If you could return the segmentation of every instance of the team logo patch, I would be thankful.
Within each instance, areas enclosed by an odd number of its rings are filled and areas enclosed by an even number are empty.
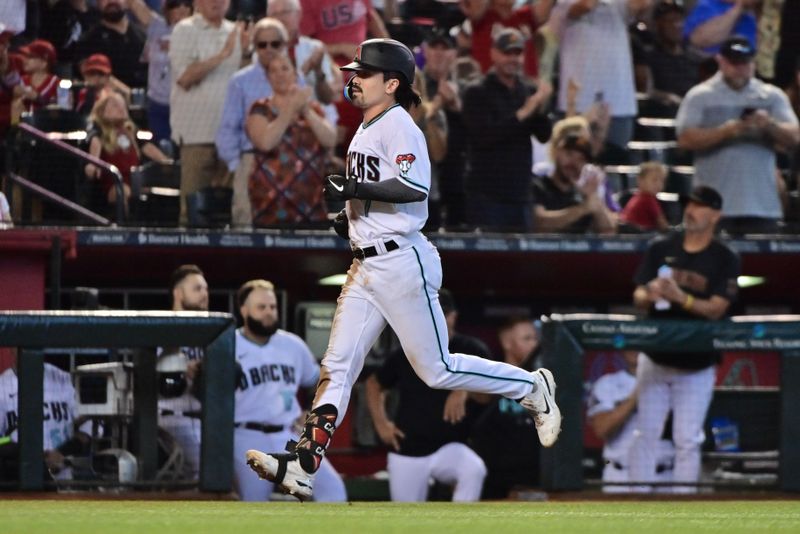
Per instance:
[[[408,178],[408,173],[410,170],[412,165],[416,158],[413,154],[401,154],[396,157],[396,163],[399,165],[401,177]]]
[[[360,61],[361,57],[361,53],[362,47],[363,46],[359,45],[356,50],[355,55],[353,59],[355,61]]]

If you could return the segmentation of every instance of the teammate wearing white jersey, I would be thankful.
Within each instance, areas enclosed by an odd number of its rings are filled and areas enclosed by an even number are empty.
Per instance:
[[[74,428],[76,412],[76,394],[71,379],[70,374],[49,363],[44,363],[43,398],[43,446],[45,461],[50,475],[57,479],[70,478],[70,471],[65,465],[65,456],[79,452],[83,449],[83,445],[88,442],[88,436],[79,437]],[[19,387],[16,368],[9,368],[0,375],[0,447],[6,447],[18,441],[18,409]]]
[[[199,473],[200,461],[201,426],[201,402],[190,392],[192,380],[195,376],[204,355],[204,349],[200,347],[160,348],[158,352],[157,369],[159,376],[159,426],[170,433],[184,453],[184,475],[190,479],[196,479]],[[208,311],[209,307],[208,285],[200,268],[195,265],[187,264],[179,267],[172,273],[170,285],[173,311]]]
[[[347,200],[345,212],[336,219],[337,232],[349,238],[354,258],[340,296],[314,402],[299,442],[285,454],[266,454],[257,450],[247,452],[248,462],[259,475],[280,485],[282,490],[302,500],[311,497],[314,478],[334,430],[345,415],[353,385],[362,368],[366,354],[387,324],[393,328],[415,372],[429,387],[499,394],[518,401],[533,414],[542,444],[550,447],[559,436],[561,417],[554,398],[555,384],[551,372],[543,368],[530,373],[505,363],[489,361],[475,356],[449,353],[445,320],[438,299],[443,274],[437,250],[420,232],[427,219],[427,195],[430,185],[430,163],[424,137],[407,110],[421,101],[411,86],[415,71],[414,56],[404,44],[390,39],[374,39],[363,42],[357,49],[354,61],[341,69],[356,72],[344,89],[349,100],[364,111],[364,119],[347,150],[347,176],[332,175],[326,179],[325,192],[331,200]]]
[[[626,369],[603,375],[592,385],[587,412],[588,421],[598,437],[604,440],[603,457],[605,464],[602,476],[603,482],[618,483],[632,482],[629,476],[629,458],[631,445],[637,425],[638,414],[637,410],[636,375],[637,361],[640,354],[636,351],[624,351],[623,355],[626,365]],[[672,480],[674,457],[674,447],[671,441],[662,438],[657,445],[656,460],[657,458],[655,481],[660,482],[668,482]],[[603,491],[609,493],[630,492],[632,487],[620,485],[603,485]]]
[[[242,285],[237,294],[237,300],[244,325],[236,333],[235,350],[236,358],[241,367],[235,394],[234,447],[235,487],[243,501],[267,501],[272,491],[272,484],[265,484],[252,474],[245,460],[246,450],[257,448],[279,451],[289,440],[297,438],[291,427],[302,413],[296,395],[300,387],[312,388],[319,378],[319,366],[307,345],[297,336],[278,328],[278,312],[276,295],[272,284],[264,280],[252,280]],[[347,500],[343,480],[326,459],[319,468],[315,500],[322,502],[339,502]]]

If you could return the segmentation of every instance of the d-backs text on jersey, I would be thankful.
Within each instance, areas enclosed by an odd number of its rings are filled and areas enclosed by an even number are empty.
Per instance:
[[[362,181],[366,180],[373,181],[379,181],[380,177],[380,161],[377,156],[369,155],[350,151],[347,155],[347,176],[358,178]]]
[[[251,386],[256,386],[270,382],[275,382],[282,381],[287,384],[296,384],[295,368],[288,365],[280,364],[265,364],[260,366],[246,369],[243,368],[238,381],[238,389],[245,390]]]

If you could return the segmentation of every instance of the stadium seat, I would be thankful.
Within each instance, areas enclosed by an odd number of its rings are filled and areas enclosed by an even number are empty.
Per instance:
[[[180,184],[180,164],[162,164],[154,162],[149,162],[134,169],[131,174],[131,211],[132,221],[143,225],[166,226],[173,226],[177,224],[179,212]]]
[[[186,199],[188,220],[189,226],[196,227],[214,228],[223,227],[230,224],[231,218],[232,189],[228,188],[209,186],[199,191],[189,194]]]

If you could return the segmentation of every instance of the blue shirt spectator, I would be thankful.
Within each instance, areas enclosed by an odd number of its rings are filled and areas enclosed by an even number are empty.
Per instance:
[[[719,50],[721,43],[731,35],[741,35],[747,38],[751,45],[755,48],[757,37],[757,23],[755,15],[749,7],[749,0],[741,0],[734,2],[723,0],[699,0],[686,19],[684,26],[684,38],[708,54],[716,54]],[[721,20],[721,25],[717,29],[728,29],[717,39],[710,33],[703,38],[693,34],[698,28],[714,19],[724,16],[732,9],[738,11],[739,15],[735,20],[725,21]]]

